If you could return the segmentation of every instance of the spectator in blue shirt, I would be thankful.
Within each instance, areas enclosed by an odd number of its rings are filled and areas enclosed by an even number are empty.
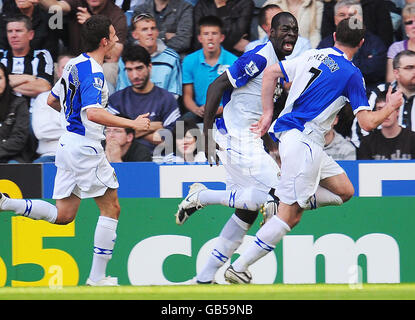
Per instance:
[[[135,137],[143,144],[153,151],[156,145],[161,142],[161,136],[157,131],[164,128],[170,130],[174,127],[176,120],[180,117],[180,113],[177,102],[173,95],[166,90],[155,85],[150,79],[150,75],[152,71],[152,65],[150,55],[146,49],[139,45],[126,45],[123,51],[122,57],[129,80],[132,85],[122,90],[116,92],[109,97],[108,107],[108,111],[114,114],[123,116],[134,120],[140,114],[149,112],[150,126],[149,130],[135,131]]]
[[[182,74],[180,56],[172,49],[167,47],[161,39],[159,39],[159,31],[156,25],[155,19],[151,14],[145,13],[134,16],[132,20],[133,27],[132,36],[135,42],[145,48],[150,53],[152,65],[152,72],[150,78],[153,83],[157,86],[165,89],[173,94],[177,98],[182,95]],[[116,90],[121,90],[131,85],[127,75],[123,61],[120,59],[118,64],[119,68],[119,71]]]
[[[183,72],[183,103],[188,112],[184,114],[183,118],[192,120],[198,123],[203,122],[204,108],[208,86],[231,65],[237,58],[237,56],[224,49],[221,45],[225,38],[222,30],[223,26],[221,19],[215,16],[205,16],[200,19],[199,24],[198,39],[202,46],[202,48],[189,55],[184,58],[182,66]],[[221,115],[223,109],[221,106],[218,110],[217,115]]]

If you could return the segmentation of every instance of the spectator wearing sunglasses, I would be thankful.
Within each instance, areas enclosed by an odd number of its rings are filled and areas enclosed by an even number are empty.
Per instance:
[[[408,50],[415,51],[415,3],[409,3],[403,8],[402,13],[402,19],[404,26],[405,32],[408,38],[404,40],[394,42],[389,48],[387,54],[387,65],[386,82],[392,82],[394,79],[393,65],[393,60],[396,55],[401,51]]]

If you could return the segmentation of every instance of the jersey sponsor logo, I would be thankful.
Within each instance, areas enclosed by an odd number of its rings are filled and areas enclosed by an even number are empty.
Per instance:
[[[250,61],[245,67],[245,70],[248,75],[252,77],[253,76],[258,72],[259,72],[259,70],[257,66],[254,61]]]

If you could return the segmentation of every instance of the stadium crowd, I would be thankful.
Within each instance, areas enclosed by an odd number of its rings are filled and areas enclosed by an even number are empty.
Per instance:
[[[327,133],[325,151],[336,160],[373,159],[415,159],[415,113],[414,109],[415,83],[415,1],[410,0],[118,0],[3,0],[0,19],[0,133],[0,163],[32,163],[53,162],[58,141],[61,133],[61,115],[47,106],[46,99],[53,85],[58,80],[67,61],[83,52],[79,29],[91,15],[100,14],[110,18],[120,40],[102,66],[109,89],[108,112],[132,119],[139,114],[150,113],[150,129],[141,132],[107,127],[106,153],[109,161],[206,162],[200,148],[206,95],[208,86],[245,52],[268,40],[272,17],[282,11],[288,11],[298,19],[299,36],[293,52],[287,59],[295,57],[310,49],[332,47],[334,42],[333,33],[337,24],[345,18],[354,17],[357,24],[363,24],[366,29],[365,42],[352,61],[363,73],[371,107],[378,109],[384,105],[385,93],[390,86],[401,89],[404,95],[404,105],[373,132],[364,132],[356,122],[350,106],[346,105],[335,119],[331,130]],[[283,106],[284,94],[275,103],[275,118]],[[220,118],[224,110],[220,106],[215,117]]]

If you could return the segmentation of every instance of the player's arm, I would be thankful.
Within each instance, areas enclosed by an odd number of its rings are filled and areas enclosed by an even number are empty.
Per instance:
[[[102,108],[96,107],[89,107],[86,111],[87,116],[88,120],[102,125],[111,127],[132,128],[135,130],[148,130],[150,122],[149,118],[148,120],[149,113],[144,114],[139,116],[133,120],[121,117],[116,116],[110,113],[106,110]]]
[[[47,104],[54,109],[59,112],[61,111],[61,107],[60,102],[56,97],[51,94],[53,93],[49,93],[47,100]]]
[[[158,131],[159,129],[163,129],[163,123],[160,121],[151,121],[148,130],[135,131],[135,138],[142,138],[151,143],[155,145],[161,144],[162,140],[162,139]]]
[[[262,86],[261,97],[262,101],[263,113],[259,121],[251,126],[251,131],[257,133],[259,137],[264,136],[267,132],[271,124],[273,113],[274,106],[274,102],[273,98],[278,78],[285,77],[280,66],[278,63],[272,65],[265,68],[262,81]]]
[[[362,110],[357,112],[356,116],[359,124],[362,129],[368,132],[376,128],[394,111],[400,108],[403,103],[403,98],[401,90],[399,89],[392,93],[392,86],[389,86],[386,98],[386,103],[385,107],[381,109],[376,111]]]
[[[212,129],[216,113],[217,113],[223,95],[226,90],[233,88],[233,87],[228,77],[227,72],[224,72],[210,84],[208,88],[205,107],[204,119],[204,123],[203,130],[205,138],[205,154],[209,163],[217,162],[218,165],[219,161],[216,156],[216,143],[214,142]]]
[[[224,72],[210,84],[208,88],[205,107],[204,124],[204,129],[213,129],[213,123],[224,93],[228,89],[232,89],[233,87],[228,77],[226,72]]]
[[[163,127],[163,123],[160,121],[150,121],[150,124],[148,129],[146,130],[136,130],[135,133],[135,138],[139,138],[142,137],[146,138],[147,135],[153,134],[156,130],[164,128]]]

